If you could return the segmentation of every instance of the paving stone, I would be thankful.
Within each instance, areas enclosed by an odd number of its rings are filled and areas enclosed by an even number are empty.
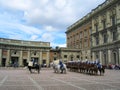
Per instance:
[[[6,68],[2,69],[1,67],[0,72],[0,90],[120,90],[120,71],[118,70],[106,70],[106,72],[104,76],[102,76],[96,75],[98,76],[93,75],[89,75],[75,72],[69,72],[68,70],[67,74],[56,74],[52,69],[48,68],[46,68],[42,69],[40,74],[35,73],[31,74],[30,73],[27,69],[19,68],[16,69],[12,68],[13,69]]]

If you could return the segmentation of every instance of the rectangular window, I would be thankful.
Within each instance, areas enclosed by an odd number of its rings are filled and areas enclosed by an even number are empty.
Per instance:
[[[107,34],[105,34],[103,35],[104,41],[104,43],[107,43]]]
[[[55,60],[57,60],[55,56],[54,59]]]
[[[114,42],[117,38],[117,34],[115,30],[113,33],[113,40]]]
[[[79,60],[80,56],[79,55],[76,56]]]
[[[87,30],[84,30],[84,37],[87,37]]]
[[[82,39],[82,31],[80,34],[80,39]]]
[[[99,37],[97,35],[96,40],[96,45],[100,44],[99,43]]]
[[[64,58],[67,58],[67,55],[64,55]]]
[[[84,43],[84,47],[87,47],[88,45],[87,40],[85,40]]]
[[[115,25],[115,16],[112,16],[111,19],[112,25]]]
[[[80,41],[80,48],[82,48],[82,41]]]
[[[107,28],[106,27],[106,21],[104,19],[103,24],[103,29]]]
[[[96,24],[95,27],[96,32],[98,32],[98,24]]]

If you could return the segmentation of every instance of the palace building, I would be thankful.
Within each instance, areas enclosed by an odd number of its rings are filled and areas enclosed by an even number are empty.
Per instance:
[[[105,2],[101,4],[81,19],[76,22],[72,25],[67,28],[66,34],[67,44],[67,48],[76,48],[80,50],[81,51],[80,55],[82,61],[83,60],[87,57],[89,59],[93,60],[98,59],[100,60],[102,64],[106,65],[111,63],[112,64],[120,64],[120,0],[106,0]]]
[[[51,53],[50,60],[51,61],[60,59],[64,62],[76,60],[80,60],[80,50],[78,49],[73,49],[62,47],[58,47],[54,49],[51,49],[50,55]]]
[[[40,64],[45,64],[48,66],[53,60],[62,59],[64,62],[76,60],[83,60],[87,59],[90,60],[94,60],[99,59],[101,63],[105,65],[112,64],[120,64],[120,0],[106,0],[105,2],[99,5],[89,13],[85,16],[67,28],[66,35],[66,42],[67,46],[66,48],[60,47],[55,48],[57,49],[51,49],[50,44],[49,42],[28,41],[0,38],[0,65],[3,66],[14,66],[14,64],[17,64],[19,66],[25,66],[28,61],[32,59],[33,59]]]
[[[91,12],[92,18],[92,32],[91,36],[92,40],[91,52],[92,52],[93,59],[99,58],[103,65],[104,64],[106,65],[111,63],[114,64],[120,64],[120,0],[107,0],[102,4],[100,5]]]
[[[80,55],[79,53],[80,57],[81,61],[82,60],[87,58],[88,59],[92,58],[90,57],[91,55],[90,54],[91,50],[90,52],[90,45],[91,47],[90,43],[91,45],[90,40],[91,40],[90,37],[92,24],[91,26],[91,17],[90,19],[89,15],[88,15],[86,16],[75,23],[69,27],[68,28],[66,32],[67,40],[67,48],[70,49],[68,48],[72,49],[70,48],[74,49],[78,49],[80,51]]]
[[[50,43],[48,42],[44,42],[28,41],[18,40],[10,39],[0,38],[0,65],[4,67],[5,66],[15,66],[13,65],[21,66],[25,66],[28,61],[32,59],[36,60],[34,61],[37,62],[42,65],[43,64],[49,65],[49,55],[51,47],[50,48]]]

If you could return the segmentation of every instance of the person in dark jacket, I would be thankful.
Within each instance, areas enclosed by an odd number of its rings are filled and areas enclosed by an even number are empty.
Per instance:
[[[61,60],[59,61],[60,69],[64,68],[63,67],[63,62]]]

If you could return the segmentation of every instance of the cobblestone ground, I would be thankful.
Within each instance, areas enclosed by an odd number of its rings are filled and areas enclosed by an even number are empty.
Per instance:
[[[0,90],[120,90],[120,70],[106,70],[106,72],[104,76],[96,76],[83,74],[74,72],[69,72],[68,70],[67,74],[58,74],[54,73],[52,69],[47,69],[49,68],[43,69],[41,70],[40,74],[34,73],[32,74],[31,75],[27,69],[2,69],[4,68],[0,69]]]

